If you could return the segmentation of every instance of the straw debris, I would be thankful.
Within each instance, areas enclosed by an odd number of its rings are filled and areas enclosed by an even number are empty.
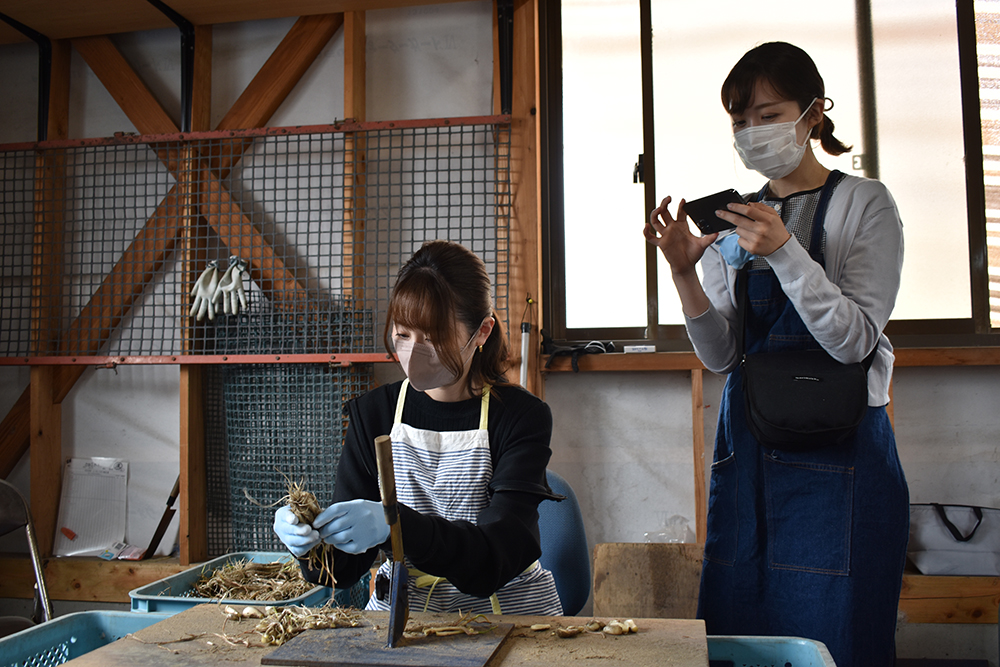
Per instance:
[[[279,561],[268,563],[253,562],[247,559],[231,561],[209,573],[203,573],[193,585],[193,593],[198,597],[238,600],[271,601],[289,600],[311,591],[314,585],[305,580],[297,563],[293,561]]]
[[[359,610],[333,606],[329,603],[323,607],[313,608],[293,606],[283,607],[267,607],[254,628],[264,646],[272,645],[277,646],[306,630],[331,628],[358,627],[363,624],[363,614]],[[242,620],[247,620],[255,616],[243,613]],[[227,618],[234,618],[227,613]],[[232,637],[226,639],[232,642]],[[242,615],[237,614],[237,619]]]

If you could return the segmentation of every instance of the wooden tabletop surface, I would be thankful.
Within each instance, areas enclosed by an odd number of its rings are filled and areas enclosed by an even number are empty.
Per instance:
[[[557,667],[561,665],[584,665],[588,667],[638,667],[646,664],[667,667],[708,667],[708,658],[704,621],[671,619],[634,619],[638,632],[617,636],[588,632],[571,638],[558,638],[554,632],[555,628],[586,624],[590,617],[542,617],[504,616],[486,618],[496,622],[514,623],[514,629],[488,664],[492,667],[516,665],[530,667]],[[233,621],[227,619],[221,606],[203,603],[66,663],[70,667],[259,667],[262,658],[276,649],[260,645],[260,636],[252,631],[258,621],[250,620]],[[450,625],[458,619],[458,615],[412,613],[410,623]],[[388,614],[384,612],[363,612],[363,622],[387,628]],[[535,623],[551,624],[549,630],[530,630]]]

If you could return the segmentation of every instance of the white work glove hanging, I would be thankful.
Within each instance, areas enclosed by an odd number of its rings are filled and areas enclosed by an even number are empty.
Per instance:
[[[207,313],[209,320],[214,320],[215,308],[213,301],[220,279],[217,260],[212,260],[207,265],[205,269],[195,283],[190,294],[194,299],[188,316],[195,316],[197,321],[202,321]]]
[[[237,315],[241,307],[246,310],[247,304],[242,275],[248,264],[236,256],[231,256],[230,264],[219,283],[212,300],[214,304],[222,300],[222,312],[228,315]]]

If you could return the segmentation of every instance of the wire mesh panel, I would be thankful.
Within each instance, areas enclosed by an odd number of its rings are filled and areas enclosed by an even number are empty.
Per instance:
[[[257,354],[263,349],[289,354],[362,354],[377,352],[389,291],[399,267],[425,240],[448,239],[464,244],[488,264],[501,317],[507,319],[509,204],[509,127],[504,116],[433,121],[372,123],[146,137],[121,136],[103,140],[70,141],[0,147],[3,203],[0,212],[0,309],[9,315],[0,325],[0,362],[21,358],[59,357],[84,362],[86,357],[202,356],[219,354]],[[233,327],[254,331],[254,335],[232,336]]]
[[[372,382],[371,366],[364,364],[344,368],[312,364],[250,364],[226,366],[223,380],[228,454],[229,507],[232,536],[231,551],[285,549],[272,530],[275,506],[287,493],[289,482],[301,482],[306,490],[315,494],[322,506],[331,503],[346,424],[342,408],[345,401],[366,391]]]

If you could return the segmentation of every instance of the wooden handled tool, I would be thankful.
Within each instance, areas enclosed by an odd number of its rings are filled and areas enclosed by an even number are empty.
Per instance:
[[[397,646],[405,628],[408,618],[408,572],[404,559],[404,554],[396,493],[391,438],[383,435],[375,438],[375,445],[381,496],[386,521],[390,528],[390,536],[392,551],[392,575],[390,589],[390,614],[388,647],[392,648]]]

